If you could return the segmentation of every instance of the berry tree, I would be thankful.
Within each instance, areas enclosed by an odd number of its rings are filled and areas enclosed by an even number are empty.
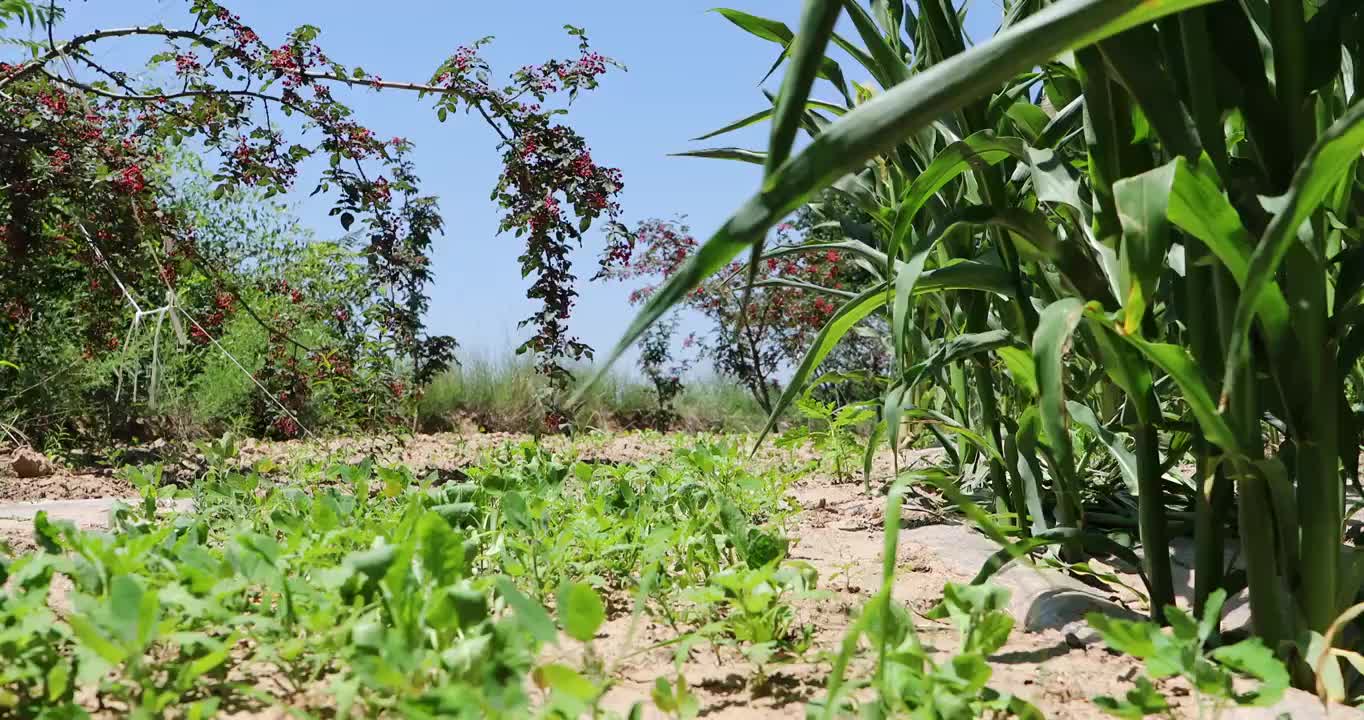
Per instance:
[[[832,298],[848,294],[866,272],[851,256],[834,249],[812,252],[791,252],[803,242],[815,240],[807,220],[801,219],[779,226],[766,258],[760,262],[756,283],[746,308],[743,302],[748,273],[746,265],[736,262],[703,282],[687,296],[684,306],[703,315],[712,326],[708,338],[698,342],[689,334],[682,345],[696,345],[700,354],[709,357],[716,371],[739,381],[765,410],[771,412],[776,380],[782,369],[798,361],[814,337],[834,313],[838,305]],[[641,283],[630,294],[630,302],[637,304],[648,298],[657,286],[673,274],[698,245],[688,226],[678,221],[647,220],[630,229],[617,226],[602,262],[603,268],[598,277]],[[844,347],[851,365],[867,370],[884,361],[884,351],[873,345],[855,342]],[[831,357],[825,367],[840,362],[840,357]]]
[[[216,158],[211,174],[219,196],[247,187],[268,198],[294,189],[302,165],[312,157],[326,160],[313,189],[334,198],[333,216],[359,243],[376,303],[369,317],[394,357],[402,358],[409,377],[392,385],[413,393],[452,356],[454,340],[424,333],[430,247],[443,225],[435,199],[420,194],[409,141],[382,138],[356,121],[352,110],[332,94],[338,85],[411,94],[430,102],[440,120],[460,110],[481,118],[502,150],[503,167],[492,195],[503,211],[501,230],[524,239],[522,274],[534,278],[528,292],[542,307],[522,323],[534,331],[523,347],[558,389],[570,379],[563,363],[590,356],[590,349],[570,334],[565,324],[576,298],[570,252],[594,221],[619,215],[620,171],[596,164],[585,139],[562,121],[565,108],[581,92],[593,89],[614,62],[592,50],[581,29],[566,28],[579,44],[576,55],[520,68],[499,86],[479,52],[489,38],[458,48],[423,82],[390,81],[333,59],[318,43],[319,28],[305,25],[272,42],[262,37],[239,17],[213,0],[184,0],[184,24],[89,29],[58,39],[63,4],[53,0],[43,8],[12,0],[0,7],[0,20],[36,26],[40,41],[7,40],[28,49],[28,57],[0,66],[0,209],[6,219],[0,230],[11,260],[0,267],[0,320],[6,333],[22,331],[44,304],[78,304],[91,357],[118,349],[118,331],[131,320],[125,296],[177,297],[187,271],[217,277],[197,247],[195,229],[168,203],[166,177],[157,177],[165,148],[185,144]],[[239,309],[257,315],[221,277],[195,287],[202,297],[176,300],[190,318],[193,341],[210,344],[221,322]],[[272,338],[272,364],[257,379],[272,387],[299,385],[308,375],[301,368],[337,350],[303,347],[286,327],[257,316]],[[163,48],[148,58],[152,79],[134,80],[127,70],[105,64],[99,48],[120,38],[155,39]],[[315,308],[312,314],[363,335],[351,308]],[[283,413],[275,429],[285,436],[299,431],[284,402],[274,402]],[[280,284],[276,293],[300,303],[304,290]]]

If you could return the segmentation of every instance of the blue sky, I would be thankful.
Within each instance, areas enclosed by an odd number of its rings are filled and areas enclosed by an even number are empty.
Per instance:
[[[457,46],[490,34],[497,39],[484,53],[498,74],[576,50],[562,28],[566,22],[586,28],[596,49],[629,67],[605,76],[602,88],[580,98],[572,108],[571,123],[592,143],[594,160],[623,169],[626,186],[622,199],[625,221],[684,215],[700,238],[711,232],[758,185],[759,168],[738,163],[666,156],[696,145],[687,140],[766,106],[757,83],[776,57],[776,47],[744,33],[710,10],[716,0],[527,0],[496,2],[465,0],[244,0],[227,3],[270,44],[278,43],[290,28],[308,22],[323,30],[320,43],[332,57],[392,80],[423,80]],[[425,192],[439,196],[447,228],[434,253],[435,282],[429,324],[433,332],[453,334],[468,353],[498,354],[515,346],[523,333],[515,326],[534,306],[523,296],[529,281],[519,276],[517,238],[497,235],[498,208],[487,198],[500,168],[493,135],[478,119],[461,116],[440,124],[429,107],[408,94],[361,91],[340,95],[356,109],[360,120],[381,136],[402,136],[416,143],[416,161]],[[633,312],[626,301],[626,286],[588,282],[602,241],[595,229],[576,259],[582,295],[570,327],[602,353],[617,340]],[[69,4],[66,32],[156,22],[180,24],[186,0],[91,0]],[[798,0],[732,0],[732,7],[797,24],[800,7]],[[974,38],[986,38],[999,20],[998,0],[980,0],[967,27]],[[324,237],[336,234],[335,221],[326,217],[327,203],[300,204],[303,219]],[[762,148],[765,125],[707,143]],[[132,49],[108,49],[107,56],[125,67],[138,55]],[[869,81],[849,60],[842,63],[849,81]],[[306,193],[312,186],[306,179],[298,185]],[[817,92],[834,100],[827,86]]]

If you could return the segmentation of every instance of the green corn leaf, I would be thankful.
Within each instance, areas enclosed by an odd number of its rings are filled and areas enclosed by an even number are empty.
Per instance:
[[[984,130],[950,144],[935,156],[933,160],[913,181],[902,196],[898,213],[912,223],[921,208],[950,181],[972,170],[990,166],[1008,158],[1026,160],[1025,145],[1019,138],[997,137],[992,131]]]
[[[1015,383],[1029,395],[1035,398],[1038,394],[1038,389],[1035,366],[1029,349],[1017,347],[1000,347],[996,351],[1004,363]]]
[[[1174,160],[1175,171],[1169,193],[1167,210],[1169,220],[1204,244],[1228,270],[1239,285],[1244,286],[1249,272],[1253,238],[1243,225],[1237,212],[1223,193],[1217,179],[1216,171],[1207,157],[1203,155],[1196,165],[1181,157]],[[1288,330],[1288,308],[1286,300],[1278,285],[1269,285],[1255,310],[1272,346],[1283,344]]]
[[[1159,41],[1154,30],[1146,27],[1109,37],[1098,46],[1119,81],[1136,101],[1161,140],[1170,153],[1187,157],[1197,157],[1200,151],[1198,140],[1191,129],[1193,123],[1182,103],[1170,72],[1162,64]]]
[[[1179,388],[1207,439],[1233,454],[1241,452],[1240,444],[1218,411],[1201,369],[1187,350],[1181,346],[1161,343],[1152,343],[1133,336],[1121,335],[1115,328],[1113,331],[1135,347],[1152,363],[1166,372]],[[1099,324],[1108,325],[1102,318],[1097,318]]]
[[[789,45],[794,38],[794,34],[787,25],[779,21],[757,16],[738,10],[726,8],[716,8],[711,10],[721,15],[742,29],[762,39],[785,46]]]
[[[685,151],[669,154],[674,157],[693,157],[711,159],[733,160],[752,164],[765,165],[767,155],[765,152],[735,147],[719,147]]]
[[[795,33],[784,23],[737,10],[726,8],[716,8],[712,10],[720,14],[742,29],[757,37],[782,46],[783,51],[766,75],[770,76],[791,54],[792,44],[796,37]],[[835,61],[826,57],[822,57],[818,66],[817,76],[835,85],[851,106],[851,99],[841,70]]]
[[[884,397],[882,416],[888,444],[892,451],[895,470],[898,475],[898,454],[900,430],[904,402],[907,389],[903,383],[895,383],[889,387]]]
[[[875,64],[874,76],[883,87],[888,88],[909,78],[909,68],[878,28],[876,22],[864,8],[859,0],[841,0],[861,38],[868,50]]]
[[[569,400],[578,403],[585,389],[598,381],[627,348],[650,326],[746,247],[753,247],[774,224],[826,187],[851,173],[860,171],[868,160],[891,150],[911,134],[993,90],[1018,73],[1026,71],[1068,49],[1093,42],[1137,24],[1207,2],[1210,0],[1063,0],[1003,30],[991,40],[933,66],[854,109],[814,139],[804,150],[781,165],[765,182],[761,191],[743,204],[702,247],[655,292],[592,377]]]
[[[694,138],[693,141],[701,141],[739,130],[771,118],[775,109],[769,108],[754,113],[715,130]],[[820,109],[830,112],[836,115],[841,115],[847,112],[845,108],[826,102],[815,100],[807,100],[806,104],[807,110]]]
[[[842,7],[838,0],[806,0],[799,33],[794,40],[789,68],[774,107],[772,129],[764,172],[769,179],[777,168],[789,158],[794,141],[812,86],[824,57],[824,52]],[[755,265],[760,252],[755,252]]]
[[[1050,305],[1042,311],[1033,340],[1033,349],[1039,392],[1039,415],[1043,432],[1062,472],[1073,473],[1074,465],[1073,451],[1068,426],[1068,410],[1066,401],[1064,356],[1072,335],[1084,317],[1084,301],[1077,298],[1065,298]]]
[[[1292,242],[1296,241],[1299,228],[1348,174],[1347,170],[1357,163],[1364,146],[1364,102],[1356,102],[1341,117],[1322,133],[1297,170],[1279,213],[1274,217],[1254,251],[1234,316],[1232,332],[1228,342],[1226,373],[1223,382],[1224,396],[1233,386],[1236,378],[1248,361],[1248,346],[1250,325],[1267,291],[1274,286],[1274,277]]]
[[[1120,279],[1125,333],[1140,334],[1142,322],[1148,305],[1156,296],[1156,285],[1165,266],[1165,259],[1170,243],[1168,215],[1168,200],[1176,168],[1172,163],[1140,175],[1113,183],[1114,202],[1123,234],[1119,256],[1123,273]]]

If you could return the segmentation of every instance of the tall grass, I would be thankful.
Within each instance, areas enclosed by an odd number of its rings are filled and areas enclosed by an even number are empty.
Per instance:
[[[549,390],[545,378],[525,359],[510,353],[499,355],[475,354],[462,358],[461,363],[436,377],[426,389],[419,408],[419,423],[430,430],[467,426],[486,431],[527,432],[541,431],[545,412],[541,401]],[[685,389],[676,400],[670,429],[701,431],[749,432],[762,427],[767,415],[751,396],[737,384],[713,374],[687,378]],[[578,428],[629,429],[650,424],[658,404],[652,387],[644,380],[620,371],[606,374],[575,406],[572,422]],[[575,371],[583,375],[593,373],[593,368],[580,368]]]

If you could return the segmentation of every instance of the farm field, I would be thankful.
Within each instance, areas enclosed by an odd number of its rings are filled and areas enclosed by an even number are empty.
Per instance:
[[[159,465],[86,475],[58,469],[42,478],[1,478],[0,538],[8,595],[0,606],[0,646],[7,651],[3,706],[23,716],[24,702],[46,696],[51,712],[113,717],[171,709],[186,716],[269,717],[359,715],[516,717],[557,708],[569,716],[798,718],[820,703],[847,632],[882,586],[891,557],[890,589],[927,662],[938,663],[938,691],[967,701],[977,680],[954,676],[949,664],[971,646],[958,625],[999,634],[978,657],[989,661],[987,697],[1018,697],[1051,719],[1094,717],[1096,695],[1122,696],[1142,670],[1139,660],[1110,652],[1082,616],[1092,608],[1136,618],[1145,612],[1132,569],[1093,562],[1094,573],[1111,573],[1107,587],[1090,587],[1053,570],[1019,566],[1001,575],[991,602],[949,597],[950,617],[930,619],[949,582],[960,592],[999,547],[947,511],[934,493],[905,499],[892,555],[886,557],[885,496],[838,477],[808,447],[766,448],[750,458],[751,437],[648,433],[594,434],[578,439],[456,434],[314,442],[225,444],[193,460],[203,468],[170,484]],[[1197,699],[1185,682],[1161,682],[1179,714],[1196,712]],[[847,657],[851,673],[865,673],[875,654],[865,645]],[[872,481],[879,488],[891,477],[891,459],[885,453],[873,462]],[[1295,717],[1316,716],[1322,709],[1311,696],[1294,697]],[[932,450],[902,457],[908,467],[932,460]],[[1276,717],[1243,709],[1221,717]]]
[[[1364,6],[1354,0],[746,0],[728,8],[703,3],[173,0],[0,0],[0,720],[271,718],[741,719],[1349,718],[1364,715]]]

